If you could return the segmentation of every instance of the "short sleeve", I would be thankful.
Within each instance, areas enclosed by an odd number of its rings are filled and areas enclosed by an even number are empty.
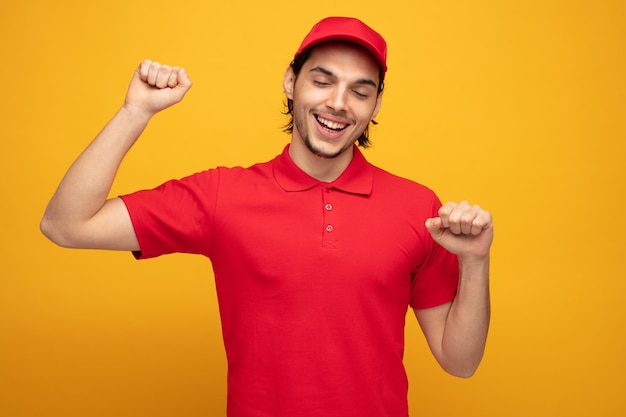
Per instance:
[[[413,274],[412,279],[410,306],[415,309],[424,309],[433,307],[444,304],[453,300],[456,294],[458,285],[459,269],[457,256],[453,254],[434,241],[424,225],[424,245],[426,249],[426,255],[423,261],[416,269]],[[430,217],[436,217],[441,203],[435,195]]]
[[[144,190],[121,196],[128,210],[140,247],[140,251],[133,254],[139,259],[151,258],[170,253],[186,253],[207,255],[210,246],[212,215],[219,183],[219,169],[206,171],[189,176],[179,180],[171,180],[151,190]]]

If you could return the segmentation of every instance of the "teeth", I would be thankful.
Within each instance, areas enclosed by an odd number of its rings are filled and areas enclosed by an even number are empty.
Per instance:
[[[344,129],[347,125],[348,124],[343,124],[330,121],[324,119],[320,117],[317,117],[318,122],[331,129],[335,130],[339,130]]]

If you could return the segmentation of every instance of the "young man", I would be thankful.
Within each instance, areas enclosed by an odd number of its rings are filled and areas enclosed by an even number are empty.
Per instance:
[[[48,206],[41,225],[43,233],[60,246],[128,250],[143,259],[174,252],[198,253],[210,257],[215,274],[228,366],[228,416],[407,417],[407,377],[402,363],[406,309],[412,307],[435,358],[448,373],[466,378],[474,373],[483,355],[490,315],[488,281],[489,255],[493,232],[490,213],[464,202],[442,205],[428,188],[390,174],[368,163],[354,143],[365,144],[367,127],[380,110],[386,64],[386,43],[378,33],[354,18],[328,18],[319,22],[305,38],[284,78],[284,90],[289,102],[291,141],[275,159],[246,168],[217,168],[164,184],[158,188],[106,200],[118,166],[154,114],[180,101],[192,85],[184,69],[143,61],[132,78],[123,106],[69,169]]]

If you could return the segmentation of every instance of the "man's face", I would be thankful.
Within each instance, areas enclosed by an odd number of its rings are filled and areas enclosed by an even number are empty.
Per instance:
[[[337,158],[350,149],[379,111],[382,96],[378,94],[379,78],[379,68],[377,62],[365,49],[358,46],[339,42],[331,42],[316,47],[296,78],[291,69],[286,72],[284,85],[287,96],[293,101],[293,118],[294,122],[292,143],[300,140],[312,154],[325,158]]]

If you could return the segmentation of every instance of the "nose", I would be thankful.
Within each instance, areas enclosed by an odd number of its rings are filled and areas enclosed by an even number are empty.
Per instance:
[[[327,107],[334,110],[339,112],[347,110],[347,89],[340,86],[337,86],[331,90],[326,102]]]

